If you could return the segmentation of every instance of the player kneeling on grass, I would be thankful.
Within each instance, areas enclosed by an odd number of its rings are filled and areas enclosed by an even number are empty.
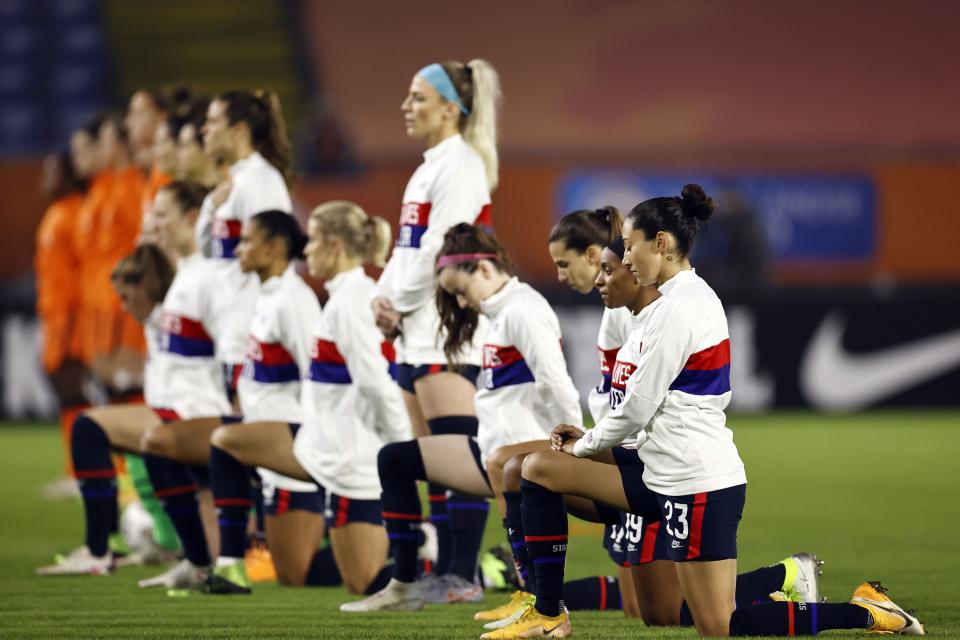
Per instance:
[[[243,519],[249,506],[250,477],[246,466],[258,466],[299,480],[317,483],[326,489],[329,534],[336,566],[349,592],[359,594],[379,590],[389,579],[393,568],[387,565],[388,538],[381,522],[380,486],[375,467],[377,453],[383,444],[410,437],[410,426],[399,388],[391,377],[392,351],[375,325],[371,303],[375,284],[363,270],[364,263],[381,264],[391,236],[386,221],[368,216],[359,206],[346,202],[332,202],[319,206],[311,215],[308,225],[308,242],[304,251],[311,276],[323,279],[330,296],[321,315],[296,338],[308,345],[309,358],[302,366],[302,391],[297,408],[302,426],[273,421],[222,426],[211,435],[211,463],[215,502],[220,506],[223,553],[240,548],[242,541],[229,521]],[[309,585],[320,567],[315,552],[317,540],[304,531],[290,530],[272,549],[275,559],[302,556],[297,569]],[[241,583],[240,558],[220,558],[206,589],[210,593],[249,593],[249,585]],[[264,355],[250,365],[254,377],[267,375]],[[274,367],[282,364],[275,353],[269,358]],[[242,241],[240,261],[246,260]]]
[[[76,475],[84,505],[86,528],[85,544],[72,552],[56,564],[38,569],[38,575],[105,575],[114,568],[114,555],[109,544],[111,535],[118,531],[118,517],[116,472],[112,456],[113,451],[139,452],[139,439],[145,430],[144,425],[160,420],[148,405],[116,405],[86,411],[76,419],[71,436],[71,446]],[[144,388],[147,404],[156,400],[157,384],[161,382],[154,372],[160,332],[160,306],[174,278],[174,270],[163,250],[154,245],[140,245],[133,253],[119,262],[113,271],[112,280],[127,312],[143,325],[150,356],[144,374]],[[149,500],[152,488],[147,485],[145,492]]]
[[[541,294],[511,275],[508,257],[502,245],[482,227],[459,223],[447,232],[437,259],[437,306],[446,337],[444,347],[448,359],[454,367],[476,332],[481,315],[491,321],[484,346],[480,388],[475,397],[479,426],[477,438],[461,435],[439,435],[388,445],[380,451],[378,463],[383,492],[384,519],[391,538],[396,571],[388,587],[364,600],[345,604],[340,609],[346,612],[420,609],[426,600],[422,581],[416,581],[416,555],[421,517],[416,481],[421,480],[467,494],[502,499],[497,482],[487,474],[486,457],[500,446],[544,441],[552,422],[565,416],[580,417],[579,397],[569,376],[562,351],[559,320]],[[472,531],[478,545],[483,530]]]
[[[693,619],[683,598],[675,569],[666,552],[667,536],[658,519],[622,512],[600,502],[567,495],[564,499],[567,510],[580,518],[605,523],[604,545],[614,563],[621,568],[620,581],[606,582],[593,578],[563,584],[563,602],[569,610],[602,608],[612,591],[621,597],[627,617],[640,617],[649,625],[693,625]],[[656,307],[659,295],[655,287],[642,286],[623,263],[624,243],[619,237],[597,253],[600,269],[596,279],[596,286],[607,309],[599,338],[602,353],[614,352],[604,368],[606,382],[592,392],[591,401],[602,394],[607,402],[605,408],[592,401],[591,408],[595,421],[599,422],[623,401],[627,379],[636,367],[635,355],[644,339],[644,325]],[[763,567],[737,576],[736,598],[739,606],[769,600],[771,596],[801,602],[818,602],[819,561],[810,553],[799,553],[769,567]],[[504,495],[507,499],[509,528],[515,563],[529,590],[536,583],[536,565],[529,561],[521,514],[521,473],[523,461],[530,452],[514,455],[511,446],[494,452],[491,462],[503,468]],[[486,622],[485,629],[499,629],[515,621],[533,602],[532,594],[522,592],[501,608],[475,614],[475,619]],[[592,459],[597,462],[611,464],[619,461],[642,481],[642,465],[636,463],[635,434],[630,434],[622,444],[612,449],[613,456],[596,455]]]
[[[634,207],[624,223],[625,261],[641,285],[656,284],[662,295],[645,324],[643,348],[636,344],[636,369],[626,381],[624,396],[618,407],[587,432],[571,424],[557,425],[551,436],[553,451],[531,454],[522,466],[522,518],[529,556],[536,567],[535,603],[511,625],[486,634],[481,638],[566,637],[572,634],[570,619],[561,604],[567,533],[567,520],[562,493],[569,493],[599,501],[621,510],[659,520],[668,537],[667,557],[674,562],[682,592],[701,636],[756,635],[812,635],[823,629],[858,628],[885,633],[923,634],[919,621],[887,598],[877,583],[862,583],[849,604],[774,602],[736,608],[736,534],[745,499],[746,476],[723,413],[730,399],[728,333],[723,307],[713,291],[691,268],[688,257],[700,221],[709,218],[716,204],[696,185],[687,185],[680,198],[653,198]],[[637,433],[637,460],[615,457],[616,464],[602,464],[589,459],[618,445],[631,433]],[[633,471],[642,464],[642,475]]]

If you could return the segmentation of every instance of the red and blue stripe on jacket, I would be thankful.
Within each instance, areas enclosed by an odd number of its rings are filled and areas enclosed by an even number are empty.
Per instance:
[[[264,384],[295,382],[299,380],[300,376],[299,368],[294,358],[284,347],[281,343],[264,343],[251,336],[248,342],[248,346],[243,368],[243,376]]]
[[[425,203],[409,202],[402,205],[396,246],[406,248],[420,248],[421,240],[428,227],[432,203]],[[492,227],[492,213],[491,204],[483,205],[480,212],[474,221],[476,226]]]
[[[214,342],[205,329],[201,322],[187,317],[165,312],[162,317],[161,342],[161,348],[165,351],[188,357],[213,357],[215,352]]]
[[[309,379],[314,382],[332,384],[351,384],[352,380],[344,358],[333,341],[317,338],[312,346]],[[385,341],[381,343],[381,352],[388,363],[388,370],[392,379],[397,380],[397,367],[394,347],[391,342]]]
[[[730,379],[730,354],[729,339],[724,339],[720,343],[692,354],[688,359],[680,373],[668,389],[695,395],[721,395],[731,390]]]

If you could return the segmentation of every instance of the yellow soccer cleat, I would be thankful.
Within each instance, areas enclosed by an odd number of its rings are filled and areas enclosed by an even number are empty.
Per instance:
[[[873,624],[867,629],[874,633],[885,634],[926,635],[923,626],[911,611],[904,610],[892,601],[886,594],[886,589],[877,581],[865,582],[858,586],[853,595],[851,603],[865,608],[871,615]]]
[[[480,611],[474,614],[474,620],[484,622],[489,622],[501,620],[509,617],[533,598],[533,594],[522,590],[517,590],[511,596],[509,602],[493,609]]]
[[[481,635],[481,640],[490,640],[524,638],[539,638],[543,637],[556,638],[565,638],[571,636],[572,630],[569,614],[563,609],[559,615],[554,617],[546,616],[538,612],[535,607],[530,606],[525,611],[515,622],[505,627]]]

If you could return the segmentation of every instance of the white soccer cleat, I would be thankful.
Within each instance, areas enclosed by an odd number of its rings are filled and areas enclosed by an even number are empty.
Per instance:
[[[418,582],[423,600],[427,604],[477,603],[483,601],[483,588],[477,584],[466,580],[455,574],[449,573],[441,576],[431,575]]]
[[[801,552],[791,556],[783,561],[787,571],[783,592],[788,600],[797,602],[818,603],[820,599],[818,583],[819,577],[822,573],[820,567],[825,563],[810,552]]]
[[[422,609],[424,602],[418,583],[404,583],[392,578],[387,586],[378,592],[362,600],[345,603],[340,606],[340,612],[354,613],[382,611],[414,611]]]
[[[46,576],[89,575],[108,575],[114,569],[113,554],[108,550],[104,556],[93,556],[85,545],[74,550],[55,564],[36,569],[37,576]]]
[[[175,562],[178,558],[177,552],[171,551],[159,546],[150,539],[144,543],[136,550],[125,556],[117,558],[116,563],[116,567],[140,566],[155,565],[163,565]]]
[[[157,576],[139,581],[138,586],[142,588],[160,587],[170,589],[185,589],[198,586],[205,581],[209,573],[208,568],[195,566],[189,560],[183,559],[167,571]]]

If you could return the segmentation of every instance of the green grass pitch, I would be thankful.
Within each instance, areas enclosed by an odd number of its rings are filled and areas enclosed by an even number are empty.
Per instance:
[[[739,536],[741,570],[775,562],[794,551],[812,550],[826,560],[822,591],[832,601],[845,601],[859,580],[882,579],[900,605],[916,608],[932,637],[960,638],[960,482],[955,471],[960,457],[960,413],[886,412],[847,417],[823,417],[800,413],[730,418],[749,478],[746,509]],[[50,562],[54,553],[68,550],[82,541],[82,510],[78,500],[49,502],[39,498],[38,487],[58,474],[60,463],[59,432],[48,426],[0,424],[0,638],[478,638],[481,629],[471,618],[478,606],[432,606],[418,614],[341,615],[336,608],[350,597],[341,589],[295,589],[258,585],[252,597],[216,598],[207,597],[167,598],[162,592],[137,590],[135,582],[156,569],[124,569],[109,577],[37,578],[33,568]],[[692,630],[647,628],[617,612],[574,612],[574,633],[577,638],[695,638]],[[594,525],[573,523],[567,576],[572,578],[615,572],[600,546],[600,530]],[[500,542],[499,516],[490,515],[486,542]],[[854,632],[826,632],[826,636],[867,637]],[[487,593],[487,603],[500,603],[502,595]]]

